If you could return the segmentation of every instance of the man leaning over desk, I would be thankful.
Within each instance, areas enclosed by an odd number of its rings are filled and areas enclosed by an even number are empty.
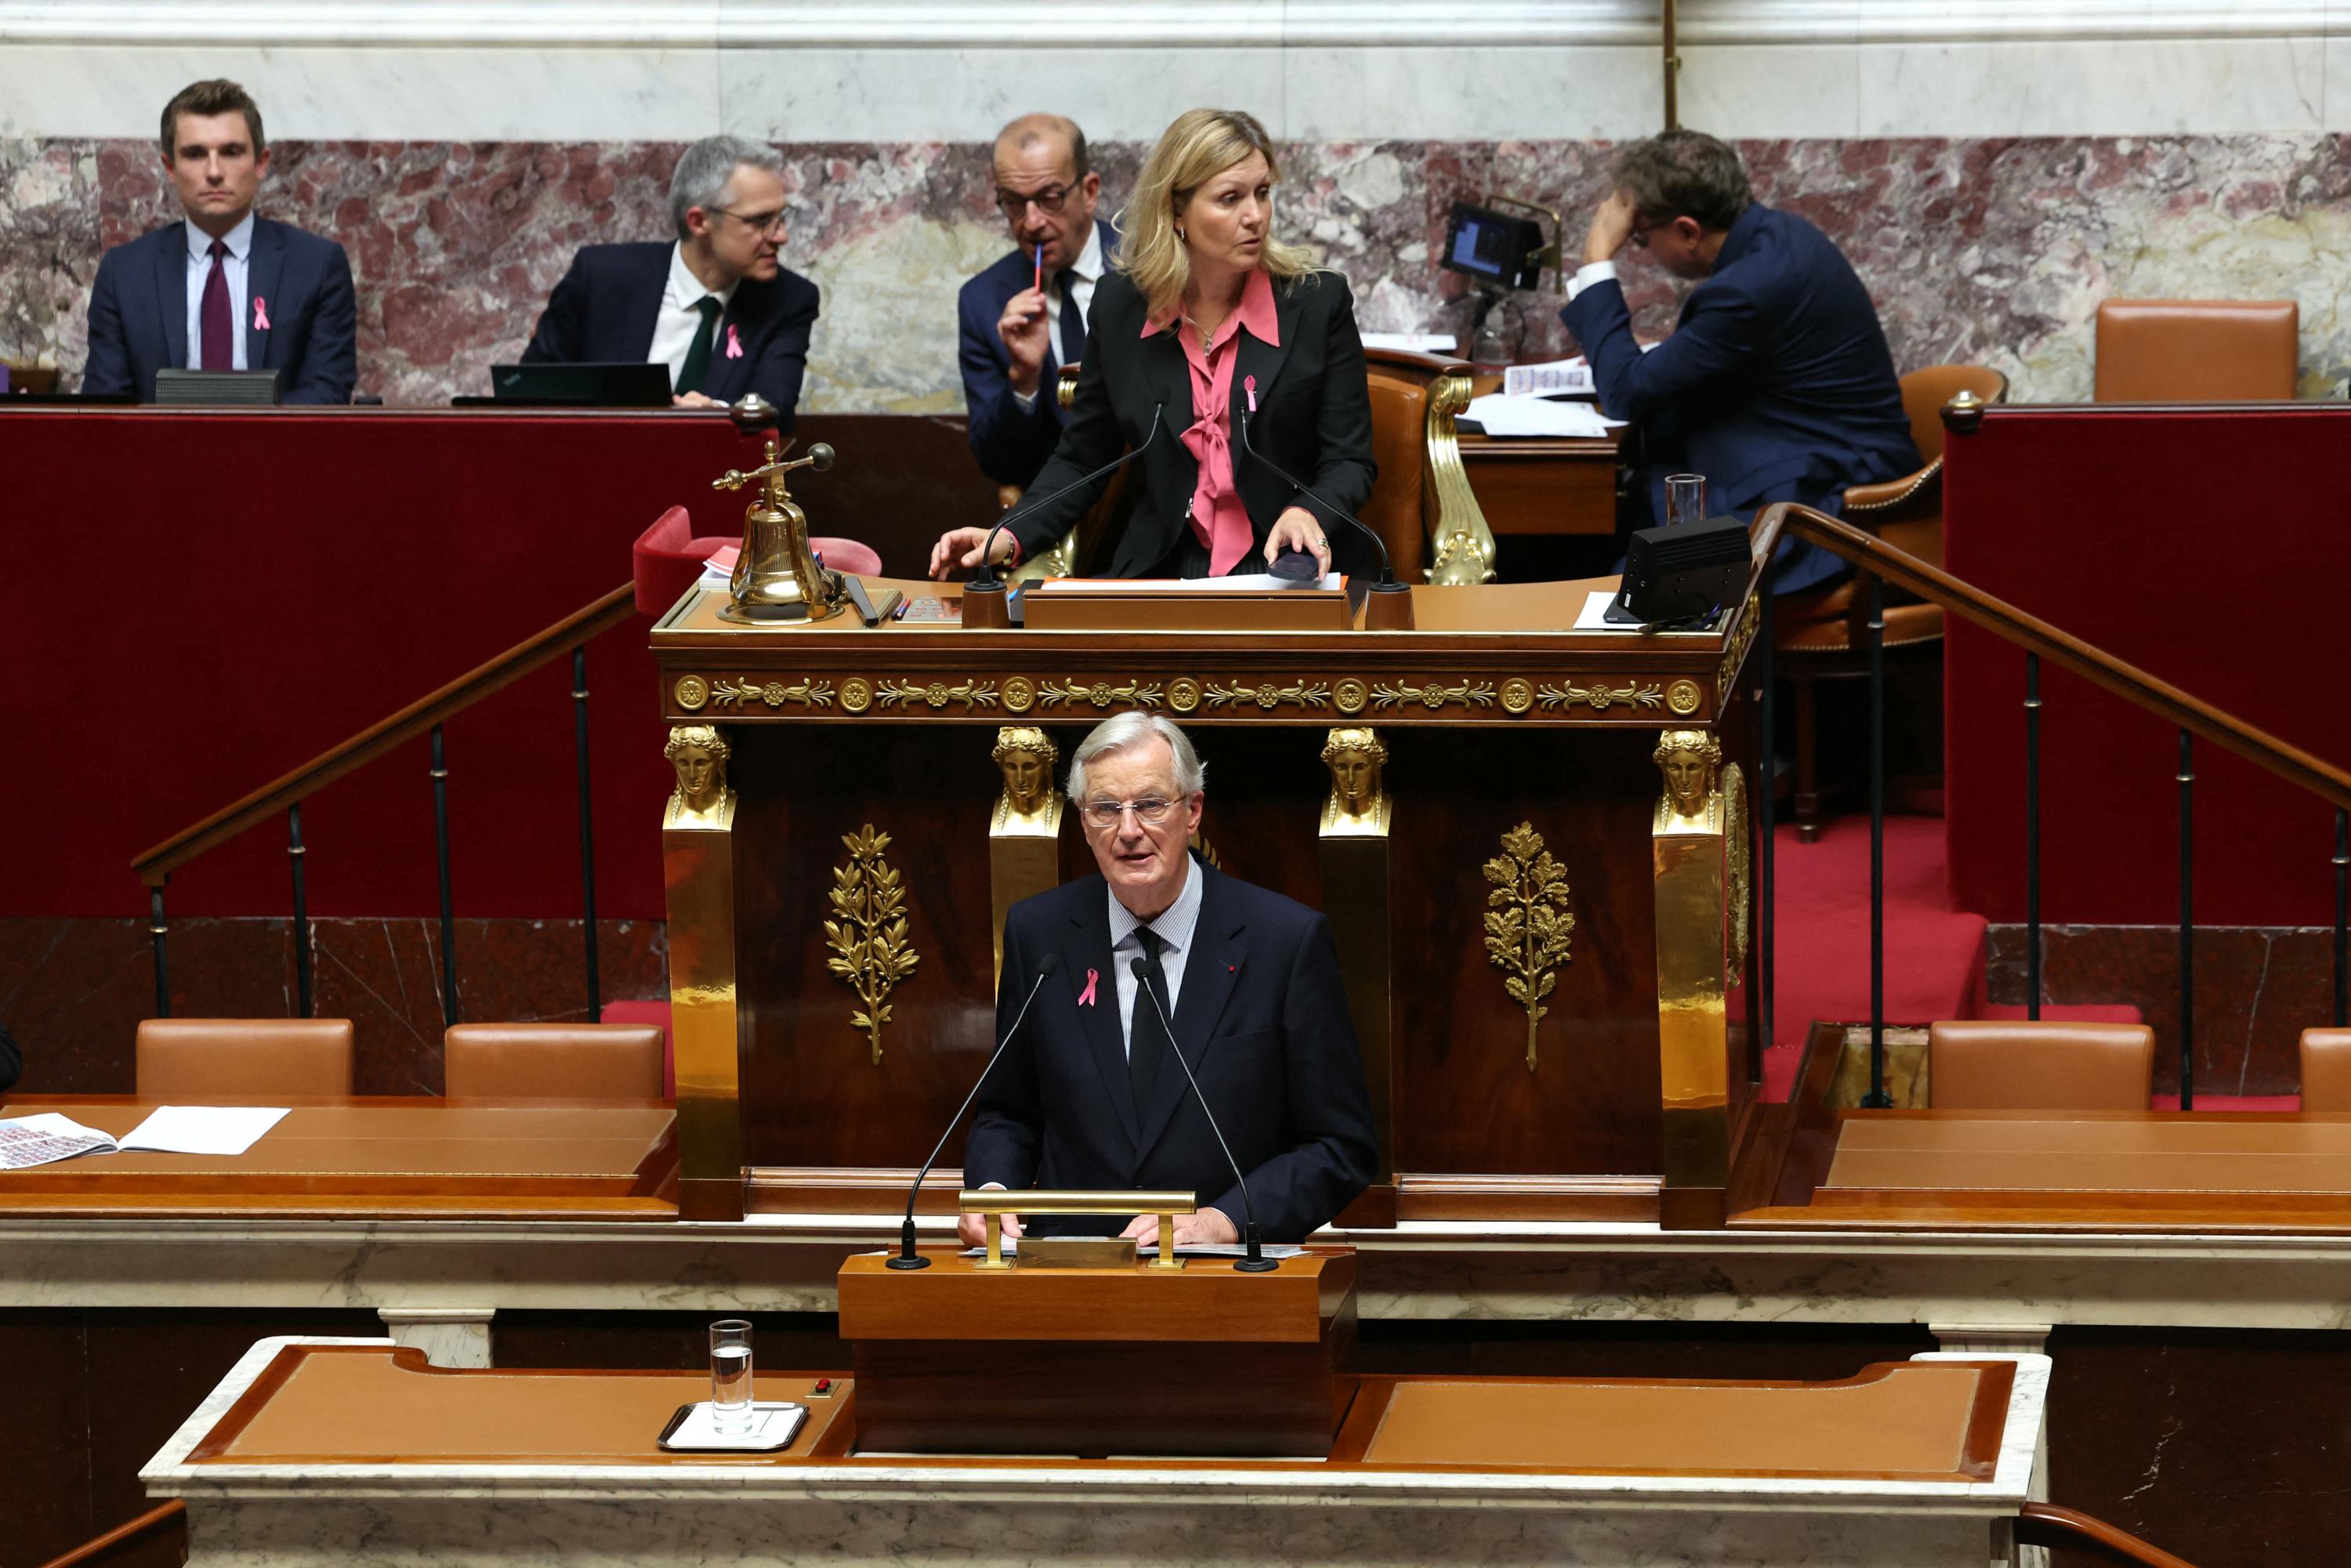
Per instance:
[[[1193,1191],[1205,1207],[1176,1220],[1176,1244],[1232,1243],[1241,1237],[1245,1208],[1228,1165],[1173,1051],[1188,1061],[1245,1176],[1262,1239],[1295,1243],[1331,1220],[1372,1180],[1377,1158],[1369,1105],[1331,926],[1320,913],[1216,871],[1187,850],[1205,803],[1205,770],[1186,736],[1162,716],[1129,711],[1099,725],[1074,752],[1068,789],[1101,873],[1015,904],[1005,925],[998,1028],[1009,1027],[1047,953],[1060,960],[981,1092],[964,1161],[970,1187]],[[1161,1240],[1155,1217],[1137,1216],[1122,1231],[1145,1246]],[[1057,1218],[1037,1228],[1083,1233],[1117,1222]],[[967,1245],[985,1240],[982,1216],[960,1222]],[[1138,956],[1153,976],[1147,990],[1130,970]],[[1022,1227],[1007,1215],[1003,1230],[1017,1238]]]

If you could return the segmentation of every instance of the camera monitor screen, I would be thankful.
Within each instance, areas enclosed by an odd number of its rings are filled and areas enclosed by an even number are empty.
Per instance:
[[[1446,268],[1490,282],[1505,289],[1531,289],[1539,284],[1541,265],[1537,256],[1544,245],[1540,226],[1531,219],[1458,201],[1452,205],[1442,264]]]

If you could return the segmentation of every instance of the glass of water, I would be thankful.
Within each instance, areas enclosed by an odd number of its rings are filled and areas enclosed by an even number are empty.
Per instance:
[[[724,1320],[712,1324],[709,1331],[713,1428],[721,1433],[742,1433],[750,1429],[753,1395],[752,1323],[744,1320]]]
[[[1706,482],[1704,476],[1693,474],[1671,475],[1665,480],[1667,506],[1665,523],[1668,528],[1703,521],[1707,516]]]

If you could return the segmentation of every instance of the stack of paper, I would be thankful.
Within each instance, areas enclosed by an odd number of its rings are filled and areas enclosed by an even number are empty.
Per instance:
[[[1478,422],[1489,436],[1604,437],[1625,422],[1605,419],[1590,403],[1557,402],[1538,396],[1514,396],[1497,392],[1472,399],[1465,416]]]
[[[1364,332],[1360,336],[1365,349],[1381,349],[1434,354],[1448,354],[1456,351],[1458,340],[1453,334]]]
[[[1537,364],[1507,366],[1504,374],[1503,393],[1512,396],[1590,395],[1596,390],[1593,376],[1586,359],[1580,357]]]
[[[104,1132],[83,1125],[60,1113],[46,1112],[0,1122],[0,1170],[24,1168],[96,1153],[139,1151],[228,1155],[242,1155],[287,1113],[283,1108],[188,1106],[160,1106],[119,1142]]]

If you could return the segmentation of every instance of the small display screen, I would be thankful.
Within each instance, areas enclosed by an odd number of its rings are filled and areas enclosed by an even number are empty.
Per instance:
[[[1476,218],[1463,217],[1457,225],[1451,255],[1452,265],[1499,277],[1503,271],[1508,242],[1502,231]]]
[[[1470,203],[1457,202],[1452,206],[1441,264],[1445,268],[1492,282],[1510,290],[1535,287],[1540,278],[1540,265],[1533,259],[1543,245],[1541,228],[1531,221]]]

